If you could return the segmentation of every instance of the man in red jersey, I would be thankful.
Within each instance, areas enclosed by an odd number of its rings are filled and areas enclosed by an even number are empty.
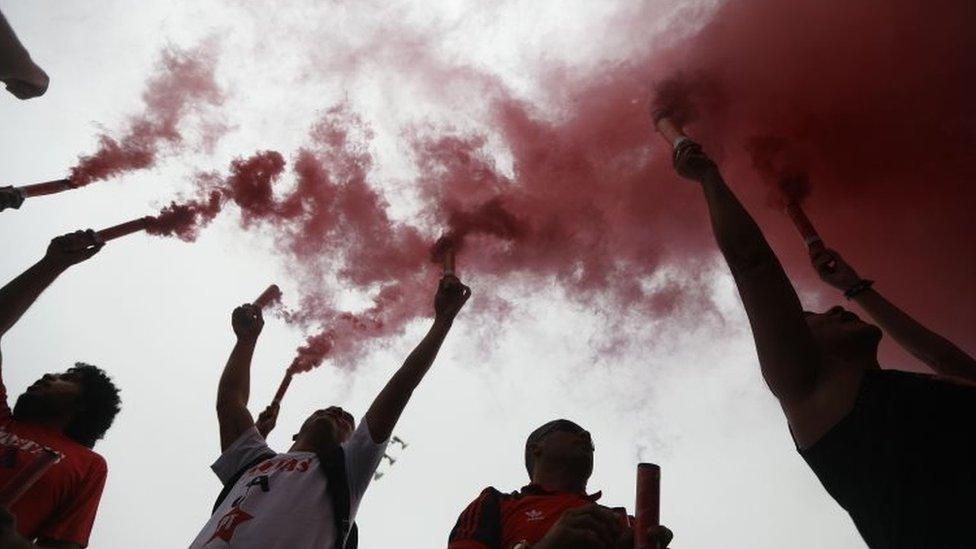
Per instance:
[[[0,381],[0,487],[47,447],[59,453],[61,457],[10,509],[19,533],[42,547],[77,548],[86,547],[106,477],[106,464],[102,457],[90,449],[108,429],[119,410],[118,390],[103,371],[93,366],[80,363],[63,373],[47,374],[33,384],[17,399],[13,411],[9,408],[5,386]],[[93,256],[103,245],[94,231],[76,232],[53,239],[43,258],[0,290],[0,335],[5,334],[51,283],[68,268]]]
[[[504,494],[491,487],[487,488],[462,513],[450,535],[449,549],[620,549],[633,547],[632,521],[623,508],[607,508],[595,503],[602,494],[586,494],[586,484],[592,473],[594,447],[590,433],[572,421],[559,418],[538,428],[529,435],[525,448],[525,464],[531,480],[530,484],[511,494]],[[665,549],[673,536],[664,526],[645,532],[654,548]]]

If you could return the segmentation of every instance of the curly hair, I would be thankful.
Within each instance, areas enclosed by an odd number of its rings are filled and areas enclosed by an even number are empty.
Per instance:
[[[120,403],[119,390],[104,371],[95,366],[83,363],[77,363],[67,372],[78,376],[82,390],[80,400],[80,411],[65,428],[65,434],[70,438],[87,447],[92,448],[97,440],[101,439],[109,428],[120,409]]]

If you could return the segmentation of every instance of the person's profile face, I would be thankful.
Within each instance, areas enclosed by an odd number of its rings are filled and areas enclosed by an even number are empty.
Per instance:
[[[331,438],[342,444],[348,440],[355,428],[355,419],[350,413],[337,406],[330,406],[329,408],[317,410],[306,419],[296,438],[303,437],[313,440],[325,438]]]
[[[81,380],[78,374],[74,373],[48,373],[28,387],[25,393],[37,396],[47,401],[63,403],[73,402],[81,396],[82,390]]]
[[[552,460],[568,464],[588,476],[592,471],[595,447],[590,433],[585,430],[566,429],[558,428],[548,433],[536,443],[537,458],[544,456]]]
[[[83,391],[80,376],[76,373],[59,373],[55,374],[46,374],[27,388],[24,393],[19,396],[14,407],[14,415],[20,419],[28,420],[76,413],[79,400]]]
[[[836,354],[843,355],[870,352],[876,349],[882,335],[880,329],[875,326],[860,319],[858,315],[839,306],[836,306],[822,313],[805,312],[805,319],[816,341],[826,354]]]

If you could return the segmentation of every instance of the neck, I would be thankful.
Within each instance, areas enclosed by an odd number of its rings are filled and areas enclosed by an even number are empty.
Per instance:
[[[25,393],[18,398],[13,408],[13,418],[22,422],[40,426],[63,433],[72,420],[74,414],[70,412],[34,396]]]
[[[876,352],[866,352],[850,355],[838,356],[836,355],[828,357],[830,361],[836,364],[836,368],[843,371],[853,371],[864,372],[881,369]]]
[[[532,476],[532,482],[540,486],[547,491],[556,492],[575,493],[580,494],[585,493],[587,481],[584,477],[581,479],[578,473],[565,467],[540,466],[536,466]]]
[[[70,422],[70,418],[58,417],[34,417],[30,418],[24,418],[20,420],[35,425],[39,425],[46,428],[63,433]]]
[[[328,445],[330,444],[315,443],[299,438],[291,446],[288,451],[291,452],[313,452],[319,454],[328,453],[341,445],[337,444]]]

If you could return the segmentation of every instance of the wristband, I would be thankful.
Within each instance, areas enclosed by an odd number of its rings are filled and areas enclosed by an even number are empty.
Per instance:
[[[849,300],[869,289],[873,286],[874,282],[873,280],[862,279],[859,281],[844,292],[845,297]]]

